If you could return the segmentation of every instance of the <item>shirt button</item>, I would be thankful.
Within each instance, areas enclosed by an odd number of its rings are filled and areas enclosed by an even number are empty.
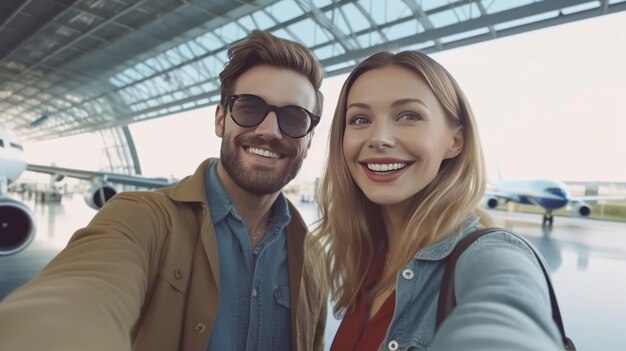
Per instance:
[[[389,350],[393,351],[397,350],[399,346],[397,342],[394,340],[393,340],[389,342],[388,345]]]
[[[409,280],[413,279],[415,275],[413,270],[410,269],[406,269],[402,271],[402,275],[405,279]]]
[[[256,288],[253,288],[252,293],[252,297],[257,297],[258,294]]]
[[[174,272],[174,277],[178,280],[180,280],[183,276],[183,271],[180,269],[176,269]]]
[[[200,322],[199,322],[195,325],[194,330],[197,334],[203,334],[206,330],[206,325],[204,323]]]

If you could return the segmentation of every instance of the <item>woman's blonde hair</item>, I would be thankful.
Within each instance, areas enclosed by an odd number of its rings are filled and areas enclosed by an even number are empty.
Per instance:
[[[318,201],[321,212],[321,219],[315,229],[311,240],[318,241],[320,249],[314,254],[326,256],[322,274],[331,291],[336,315],[342,313],[353,304],[376,249],[383,245],[386,240],[384,223],[380,207],[367,199],[350,175],[343,152],[343,142],[347,96],[354,82],[365,72],[390,65],[400,66],[420,74],[425,80],[440,103],[451,125],[462,126],[464,141],[463,149],[458,156],[443,161],[434,180],[415,196],[408,222],[402,235],[402,252],[395,254],[390,263],[393,272],[398,272],[419,250],[432,244],[454,230],[472,213],[479,213],[483,218],[484,212],[477,207],[485,188],[485,170],[483,156],[475,121],[467,99],[454,79],[445,68],[425,54],[417,51],[406,51],[395,54],[383,52],[372,55],[357,66],[348,77],[341,91],[331,127],[327,159],[318,194]],[[379,284],[377,290],[395,285],[395,275]]]

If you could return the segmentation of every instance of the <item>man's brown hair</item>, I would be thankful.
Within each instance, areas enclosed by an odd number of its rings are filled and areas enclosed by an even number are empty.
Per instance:
[[[320,88],[323,77],[323,68],[310,50],[298,43],[276,37],[269,33],[258,30],[254,30],[246,37],[228,50],[229,61],[219,76],[221,83],[221,104],[225,104],[227,96],[232,94],[236,80],[249,69],[254,66],[263,64],[281,68],[289,69],[306,76],[313,86],[316,93],[316,101],[313,113],[321,116],[323,103],[323,97]]]

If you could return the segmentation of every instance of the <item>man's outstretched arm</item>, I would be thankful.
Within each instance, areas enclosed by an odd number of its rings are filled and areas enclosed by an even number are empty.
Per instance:
[[[122,194],[108,202],[86,227],[76,232],[64,250],[56,257],[31,281],[13,292],[0,303],[0,350],[131,350],[131,331],[139,316],[150,277],[158,272],[150,272],[150,263],[159,251],[157,236],[163,228],[162,221],[157,205],[143,199],[139,200],[132,195]]]

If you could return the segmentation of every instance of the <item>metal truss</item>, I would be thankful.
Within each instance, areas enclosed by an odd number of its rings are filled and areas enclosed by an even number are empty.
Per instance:
[[[296,0],[264,1],[154,0],[42,0],[24,2],[7,16],[0,15],[0,35],[11,33],[24,39],[0,50],[0,119],[25,139],[40,140],[114,127],[219,103],[219,73],[225,64],[228,47],[255,29],[267,30],[279,36],[300,42],[311,49],[324,65],[327,77],[348,71],[360,60],[376,51],[410,49],[433,52],[536,29],[619,11],[626,9],[626,0]],[[19,29],[25,19],[42,22],[38,28],[26,33]],[[56,10],[45,18],[35,10],[43,3]],[[48,118],[39,125],[32,124],[44,114]]]

